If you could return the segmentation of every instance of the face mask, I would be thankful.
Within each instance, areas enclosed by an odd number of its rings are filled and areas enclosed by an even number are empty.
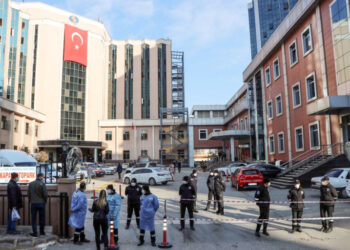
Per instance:
[[[295,187],[297,189],[299,189],[300,185],[298,184],[296,184]]]
[[[145,194],[145,192],[146,191],[142,190],[142,194]]]
[[[110,194],[111,194],[112,191],[111,190],[107,190],[107,193]]]
[[[269,182],[267,186],[270,187],[270,183]]]
[[[13,180],[16,182],[20,181],[19,180],[19,178],[17,177]]]
[[[218,174],[214,174],[214,176],[218,176]]]
[[[131,186],[135,186],[137,184],[135,183],[131,183]]]
[[[326,186],[327,184],[324,180],[322,183],[323,186]]]
[[[197,176],[196,172],[194,175],[195,176]]]
[[[187,184],[189,182],[185,181],[182,181],[183,184]]]
[[[213,173],[210,173],[211,176],[213,176]]]

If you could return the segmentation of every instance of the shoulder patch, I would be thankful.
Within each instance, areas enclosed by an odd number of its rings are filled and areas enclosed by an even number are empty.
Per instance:
[[[192,189],[190,185],[189,188],[190,191]]]

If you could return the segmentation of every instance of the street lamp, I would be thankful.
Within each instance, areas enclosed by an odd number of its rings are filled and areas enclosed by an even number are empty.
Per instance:
[[[63,141],[62,144],[62,160],[63,174],[63,178],[67,178],[67,168],[66,164],[67,152],[69,148],[69,143],[67,141]]]

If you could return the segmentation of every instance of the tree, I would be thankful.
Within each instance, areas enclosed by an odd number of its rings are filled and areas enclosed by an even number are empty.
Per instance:
[[[48,155],[45,151],[41,151],[38,153],[37,154],[35,158],[38,162],[44,162],[48,161]]]

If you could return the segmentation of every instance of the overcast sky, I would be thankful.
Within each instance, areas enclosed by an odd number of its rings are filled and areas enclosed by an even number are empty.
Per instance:
[[[30,0],[34,1],[40,1],[95,20],[100,19],[106,26],[112,38],[117,40],[146,38],[150,39],[167,38],[172,40],[172,50],[185,51],[185,86],[186,106],[190,109],[197,104],[225,104],[229,99],[242,84],[242,73],[250,61],[250,46],[247,4],[250,0]]]

